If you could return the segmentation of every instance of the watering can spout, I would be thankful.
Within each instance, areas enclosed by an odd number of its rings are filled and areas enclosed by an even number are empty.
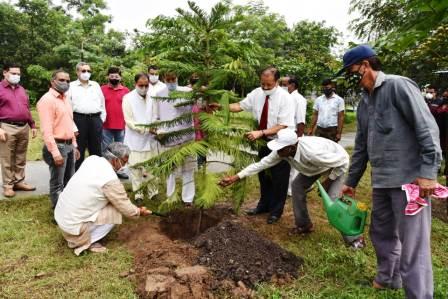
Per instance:
[[[326,191],[319,181],[316,181],[328,219],[331,225],[341,232],[344,236],[356,236],[362,234],[364,230],[367,214],[367,209],[366,205],[357,202],[349,196],[344,196],[341,198],[332,199]]]

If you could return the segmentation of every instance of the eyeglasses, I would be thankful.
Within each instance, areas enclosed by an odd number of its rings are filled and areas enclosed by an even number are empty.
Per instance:
[[[91,73],[91,71],[89,70],[81,70],[82,73],[87,73],[85,72]]]

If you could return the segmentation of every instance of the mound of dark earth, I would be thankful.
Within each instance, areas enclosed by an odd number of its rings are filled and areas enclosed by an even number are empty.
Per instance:
[[[198,263],[211,269],[216,279],[221,280],[231,279],[235,282],[241,281],[246,285],[251,287],[260,282],[276,280],[277,281],[287,281],[298,276],[298,269],[303,264],[303,260],[292,253],[285,250],[278,245],[269,240],[265,239],[255,232],[241,225],[236,222],[227,220],[222,222],[215,226],[210,228],[202,234],[196,238],[194,243],[199,249]]]

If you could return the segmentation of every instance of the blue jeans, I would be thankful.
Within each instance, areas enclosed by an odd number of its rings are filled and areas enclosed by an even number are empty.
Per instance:
[[[107,146],[113,142],[123,142],[124,138],[125,130],[117,129],[103,129],[102,134],[102,150],[104,151],[107,147]]]

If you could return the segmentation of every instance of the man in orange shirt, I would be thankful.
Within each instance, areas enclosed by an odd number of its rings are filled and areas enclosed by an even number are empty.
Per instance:
[[[37,105],[44,142],[43,153],[43,159],[49,165],[50,175],[50,197],[53,209],[55,208],[60,194],[67,183],[74,173],[75,168],[75,160],[79,159],[79,153],[74,132],[73,112],[70,103],[65,95],[69,88],[70,78],[68,73],[62,70],[58,70],[53,73],[51,81],[51,87],[47,93],[40,99]]]

